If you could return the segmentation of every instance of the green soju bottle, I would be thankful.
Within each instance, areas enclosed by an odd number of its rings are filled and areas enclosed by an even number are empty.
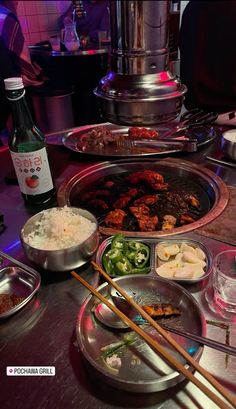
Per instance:
[[[48,159],[46,147],[45,138],[41,131],[34,125],[25,97],[25,90],[21,76],[14,78],[8,78],[4,80],[7,98],[11,103],[13,126],[9,141],[9,147],[20,189],[26,204],[30,206],[41,205],[50,201],[55,197],[55,191],[50,169]]]

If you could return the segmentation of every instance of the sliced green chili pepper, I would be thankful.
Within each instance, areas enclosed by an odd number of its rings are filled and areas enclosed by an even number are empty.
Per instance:
[[[145,245],[144,245],[139,249],[137,250],[135,254],[134,261],[135,267],[140,268],[144,267],[148,263],[150,254],[150,252],[149,248]]]
[[[143,246],[144,246],[144,244],[140,242],[132,240],[128,242],[128,247],[131,251],[135,251],[139,249]]]
[[[125,255],[129,260],[132,264],[134,261],[135,256],[136,252],[137,251],[127,251],[125,254]]]
[[[123,256],[119,261],[115,263],[115,270],[117,274],[122,275],[131,274],[133,268],[130,262],[127,257]]]
[[[110,250],[105,253],[105,256],[114,263],[116,263],[123,255],[122,251],[120,249],[116,248],[111,248]]]
[[[123,251],[124,252],[126,251],[127,247],[127,241],[126,243],[124,236],[122,234],[118,234],[114,236],[111,243],[111,248],[117,248]]]
[[[133,268],[131,274],[148,274],[146,273],[150,272],[150,267],[144,267],[142,268]]]
[[[105,270],[108,274],[112,276],[116,274],[115,271],[115,264],[113,264],[113,262],[108,258],[106,254],[104,256],[103,254],[102,261],[103,265]]]

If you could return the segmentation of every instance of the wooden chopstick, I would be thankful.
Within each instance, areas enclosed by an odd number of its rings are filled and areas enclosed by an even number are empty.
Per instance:
[[[167,331],[166,331],[155,321],[134,301],[134,299],[127,294],[99,265],[92,261],[93,266],[99,273],[103,275],[106,280],[143,316],[161,335],[165,338],[167,342],[185,358],[187,362],[191,364],[204,378],[208,380],[211,385],[219,392],[224,396],[227,401],[231,403],[236,408],[236,398],[228,391],[208,372],[203,368],[200,365],[197,361],[193,359],[191,355],[190,355],[169,335]]]
[[[222,409],[229,409],[228,403],[226,403],[212,391],[199,380],[186,368],[168,352],[165,348],[160,345],[148,334],[131,320],[116,307],[112,304],[101,294],[93,287],[78,274],[74,270],[70,273],[94,295],[116,314],[123,321],[139,335],[153,348],[165,358],[169,363],[173,367],[179,372],[183,374],[185,377],[191,381],[201,390],[214,402]],[[99,267],[100,272],[100,267],[93,263],[95,268]],[[231,397],[229,395],[229,401],[232,401]],[[118,286],[119,289],[117,289],[120,293],[120,287]],[[113,279],[111,283],[113,286]]]

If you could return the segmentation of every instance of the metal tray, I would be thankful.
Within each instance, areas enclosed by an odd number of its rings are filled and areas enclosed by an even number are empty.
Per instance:
[[[81,136],[97,127],[103,126],[110,130],[114,136],[119,135],[127,136],[129,127],[113,124],[108,122],[96,125],[89,125],[77,128],[65,134],[62,138],[62,142],[64,146],[76,152],[91,155],[106,157],[119,157],[121,158],[141,156],[161,156],[181,152],[181,149],[177,148],[171,148],[167,145],[157,149],[149,148],[140,148],[134,147],[130,149],[113,145],[108,145],[99,149],[96,147],[85,147],[81,140]],[[197,146],[200,147],[214,140],[219,132],[216,128],[206,125],[201,127],[190,129],[187,134],[186,132],[180,135],[183,136],[187,136],[193,139],[197,139]],[[160,136],[165,132],[173,127],[173,123],[168,126],[160,125],[157,129]],[[148,129],[156,129],[156,127],[148,127]]]
[[[166,240],[146,238],[146,239],[134,237],[125,237],[126,241],[131,240],[140,241],[146,244],[150,247],[150,272],[146,274],[149,276],[160,277],[156,271],[157,266],[158,262],[156,251],[157,245],[161,243],[176,244],[180,244],[184,243],[195,247],[199,247],[205,253],[206,257],[206,267],[204,268],[205,274],[200,277],[196,278],[165,278],[165,279],[183,284],[193,284],[201,281],[208,277],[212,271],[212,264],[213,259],[211,251],[204,245],[200,242],[190,239],[184,237],[178,238],[171,238]],[[102,261],[102,257],[108,246],[110,246],[113,236],[111,236],[102,241],[98,248],[96,255],[96,263],[104,268]]]
[[[122,366],[116,374],[109,368],[101,357],[101,348],[115,342],[122,340],[125,333],[124,331],[112,330],[102,325],[94,316],[92,311],[94,307],[98,302],[95,296],[89,296],[85,301],[81,308],[76,326],[77,339],[82,353],[90,367],[97,376],[109,384],[123,390],[140,393],[161,391],[175,385],[183,380],[183,376],[174,370],[139,337],[135,335],[136,341],[129,346],[123,348],[121,355]],[[114,279],[122,288],[140,304],[151,304],[157,302],[169,302],[180,308],[181,316],[170,319],[168,319],[168,324],[180,328],[191,331],[198,335],[205,336],[205,321],[203,315],[197,302],[190,293],[177,284],[167,280],[149,276],[143,275],[139,276],[129,276]],[[202,348],[199,344],[179,336],[173,334],[173,338],[187,351],[197,360],[201,357]],[[145,325],[145,330],[163,346],[170,350],[171,354],[175,355],[182,364],[187,365],[185,360],[172,350],[165,341],[152,327]],[[113,295],[116,291],[105,282],[98,289],[103,296],[108,296],[111,291]]]
[[[40,275],[33,269],[16,260],[4,253],[0,252],[0,256],[2,267],[0,270],[0,294],[15,294],[20,297],[24,297],[23,301],[18,304],[12,308],[5,312],[0,314],[0,319],[7,318],[14,314],[22,308],[29,302],[40,287],[41,279]]]

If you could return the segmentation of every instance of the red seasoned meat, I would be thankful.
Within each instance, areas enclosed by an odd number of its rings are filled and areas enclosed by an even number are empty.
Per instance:
[[[113,228],[122,230],[123,226],[123,222],[126,215],[126,214],[123,210],[119,209],[115,209],[114,211],[110,211],[105,218],[104,222],[107,227],[111,227]]]

